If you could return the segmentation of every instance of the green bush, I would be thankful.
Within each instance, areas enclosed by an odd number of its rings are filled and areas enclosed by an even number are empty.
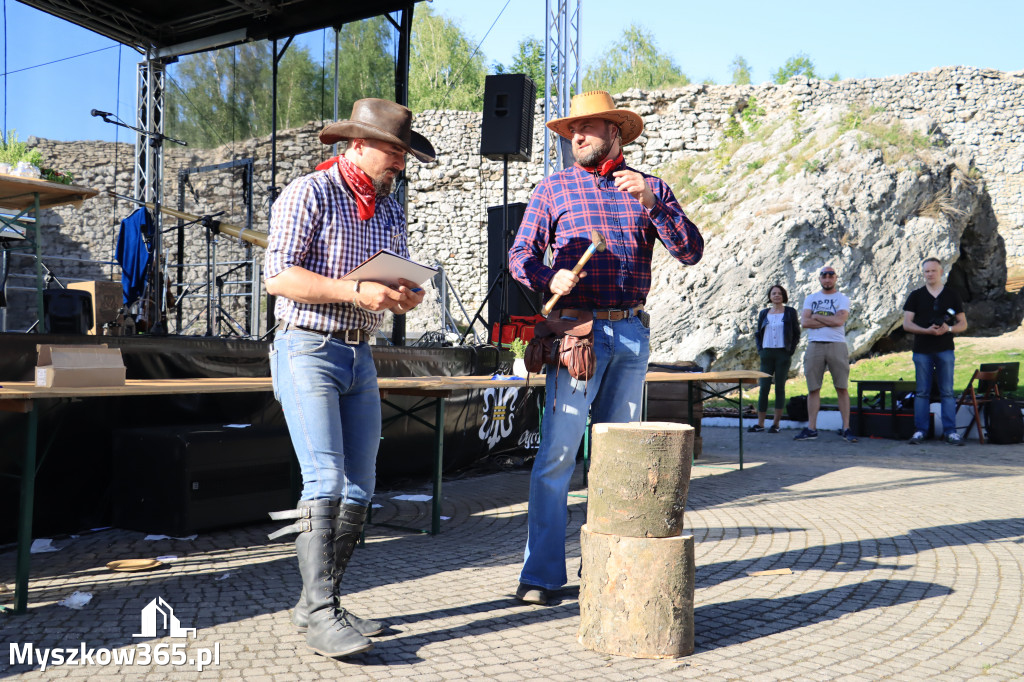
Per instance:
[[[42,162],[42,156],[38,149],[28,149],[26,143],[18,140],[17,134],[16,130],[9,130],[4,141],[0,143],[0,162],[4,162],[8,163],[13,167],[17,165],[20,161],[25,161],[38,167]]]

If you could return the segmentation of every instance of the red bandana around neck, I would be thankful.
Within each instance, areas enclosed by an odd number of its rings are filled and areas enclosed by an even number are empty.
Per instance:
[[[376,192],[368,175],[352,162],[343,156],[335,156],[317,165],[315,171],[326,170],[337,164],[340,172],[346,183],[352,191],[356,201],[359,220],[368,220],[374,216],[375,208]]]
[[[607,158],[598,165],[596,166],[584,166],[581,164],[577,163],[578,166],[589,173],[605,176],[612,172],[612,171],[625,161],[621,151],[616,158],[612,159]]]

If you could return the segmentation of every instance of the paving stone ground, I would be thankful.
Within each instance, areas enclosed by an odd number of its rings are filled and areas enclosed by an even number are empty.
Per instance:
[[[695,654],[675,660],[643,660],[597,654],[577,644],[579,529],[585,518],[586,498],[569,497],[568,570],[572,580],[557,604],[548,607],[524,606],[513,599],[525,537],[528,471],[461,477],[445,483],[443,533],[434,537],[372,526],[366,547],[356,551],[346,578],[344,604],[359,614],[388,619],[389,629],[371,652],[338,662],[309,652],[288,616],[301,587],[291,542],[267,541],[273,522],[199,535],[195,540],[145,541],[142,533],[113,529],[64,540],[62,551],[33,555],[29,614],[0,616],[0,679],[205,680],[568,680],[698,679],[703,680],[1024,680],[1024,446],[910,444],[871,439],[850,445],[825,432],[816,442],[795,443],[789,434],[747,434],[745,469],[736,470],[736,430],[708,427],[690,489],[685,526],[696,537]],[[197,627],[196,638],[141,637],[141,608],[161,596],[184,627]],[[378,493],[376,520],[428,524],[428,503],[391,500],[398,493],[430,493],[425,481],[422,488]],[[41,667],[11,660],[11,643],[18,651],[84,647],[95,651],[93,664]],[[206,649],[220,656],[200,673],[191,665],[104,665],[102,649],[139,655],[148,647],[151,654],[198,659]],[[108,560],[178,554],[166,568],[146,573],[115,573],[104,569]],[[81,611],[56,604],[77,590],[94,594]],[[0,582],[13,583],[14,551],[0,552]],[[788,575],[750,576],[766,569],[791,569]],[[586,492],[578,470],[573,491]]]

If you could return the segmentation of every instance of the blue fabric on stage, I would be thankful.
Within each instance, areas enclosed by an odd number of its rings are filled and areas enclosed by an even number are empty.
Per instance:
[[[147,275],[152,256],[146,242],[153,237],[153,221],[147,208],[140,208],[122,221],[116,249],[116,258],[122,268],[123,302],[127,305],[141,297],[145,289]]]

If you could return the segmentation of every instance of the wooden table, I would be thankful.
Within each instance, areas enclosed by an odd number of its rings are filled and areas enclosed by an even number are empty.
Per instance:
[[[702,402],[710,398],[718,398],[737,403],[739,408],[738,449],[739,469],[743,469],[744,452],[743,447],[743,384],[756,384],[761,378],[770,378],[769,374],[752,370],[731,370],[712,372],[647,372],[646,383],[656,383],[665,382],[670,383],[687,382],[688,396],[688,421],[693,422],[693,402]],[[739,394],[738,402],[726,397],[727,393],[738,389]],[[724,384],[724,389],[715,389],[705,384]],[[642,416],[646,420],[646,386]]]
[[[26,441],[21,478],[15,590],[15,613],[26,612],[37,461],[38,415],[33,403],[38,400],[215,393],[260,392],[273,390],[270,377],[257,378],[206,378],[151,380],[127,380],[124,386],[71,388],[40,388],[29,382],[4,382],[0,388],[0,410],[26,414]],[[436,535],[440,529],[445,401],[454,391],[499,387],[544,387],[544,376],[532,375],[529,379],[517,378],[492,379],[488,376],[424,377],[379,377],[378,384],[383,403],[431,428],[435,435],[431,526],[429,530],[411,529]],[[742,385],[754,383],[767,375],[752,370],[702,373],[648,373],[646,382],[689,382],[691,397],[696,382],[721,383],[739,387],[742,414]],[[388,401],[388,395],[423,396],[434,400],[411,408],[403,408]],[[433,424],[421,418],[415,412],[433,406],[435,411]],[[702,398],[723,393],[702,388]],[[740,468],[742,468],[742,419],[740,425]]]
[[[0,388],[0,410],[26,414],[26,440],[21,479],[15,589],[15,613],[24,613],[27,608],[27,593],[30,568],[35,480],[37,468],[38,415],[34,403],[38,400],[141,396],[159,396],[181,394],[258,392],[272,391],[272,379],[265,378],[210,378],[147,380],[127,380],[124,386],[72,388],[53,388],[37,387],[33,382],[4,382]],[[445,399],[455,391],[503,386],[527,386],[527,380],[519,378],[496,380],[486,377],[463,377],[380,377],[378,383],[383,402],[431,428],[435,434],[435,456],[433,466],[432,522],[429,530],[408,529],[436,534],[440,531],[440,522]],[[406,409],[389,402],[386,397],[390,394],[433,398],[425,404]],[[432,424],[414,413],[429,406],[435,407],[435,416]]]

